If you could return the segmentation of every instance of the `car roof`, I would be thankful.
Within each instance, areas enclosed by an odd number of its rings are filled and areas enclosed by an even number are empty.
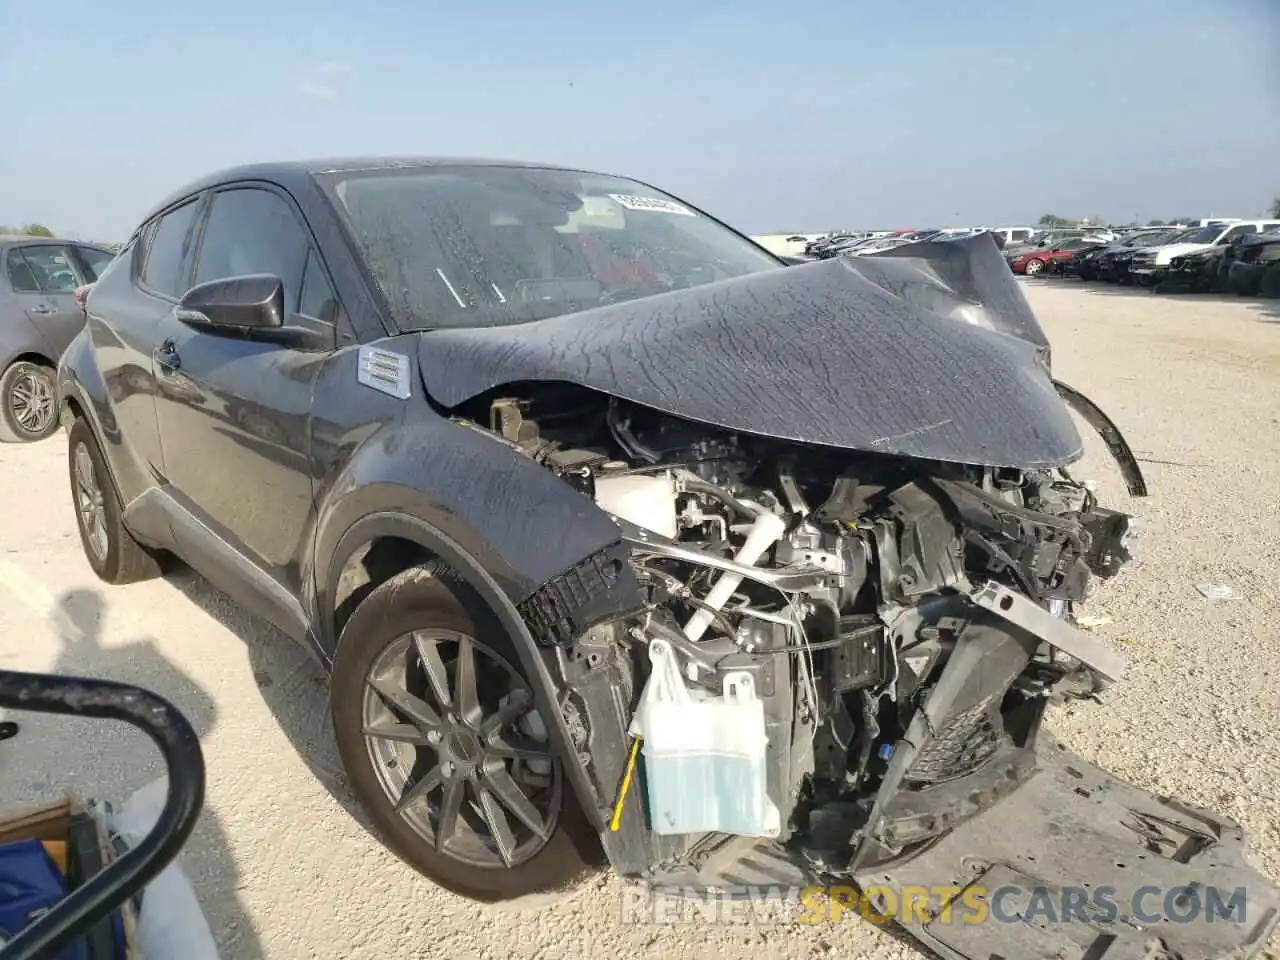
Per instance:
[[[354,156],[266,162],[235,166],[210,173],[173,191],[162,201],[151,208],[139,222],[144,224],[158,213],[184,198],[227,182],[242,180],[261,180],[275,183],[290,189],[319,175],[348,172],[353,173],[376,170],[420,168],[438,166],[499,166],[557,170],[581,173],[596,172],[552,164],[504,159],[434,156],[391,156]]]
[[[0,234],[0,244],[11,245],[18,243],[57,244],[74,244],[99,249],[107,249],[103,243],[57,237],[49,237],[27,234]]]

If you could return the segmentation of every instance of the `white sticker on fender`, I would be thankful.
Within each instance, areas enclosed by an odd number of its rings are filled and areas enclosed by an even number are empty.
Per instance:
[[[609,197],[628,210],[647,211],[681,215],[693,216],[694,212],[675,202],[659,198],[619,194],[609,194]]]

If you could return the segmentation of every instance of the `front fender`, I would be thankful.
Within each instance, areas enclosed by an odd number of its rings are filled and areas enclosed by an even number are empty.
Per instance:
[[[529,629],[506,590],[460,543],[421,519],[399,512],[378,512],[364,517],[350,528],[335,547],[335,556],[347,558],[363,545],[378,537],[391,536],[409,540],[425,548],[449,565],[491,610],[505,629],[533,691],[536,705],[582,809],[597,830],[603,827],[607,812],[584,767],[577,761],[578,751],[569,733],[559,701],[559,688]],[[330,603],[341,571],[340,567],[330,575],[326,593]]]
[[[355,523],[375,513],[403,514],[453,540],[494,579],[513,603],[520,603],[544,584],[620,540],[620,532],[607,513],[549,471],[486,431],[442,417],[424,406],[413,408],[403,419],[386,421],[361,442],[319,497],[314,561],[320,613],[332,614],[333,595],[328,585],[339,575],[347,559],[336,547]]]
[[[324,655],[332,659],[337,647],[335,608],[343,569],[359,549],[384,536],[408,540],[444,560],[495,613],[511,640],[583,808],[599,828],[606,815],[605,803],[580,764],[560,707],[561,686],[553,676],[544,645],[567,623],[574,634],[586,619],[597,620],[635,608],[639,590],[617,555],[621,531],[593,502],[541,466],[481,430],[438,416],[427,409],[405,421],[386,422],[363,441],[323,497],[318,517],[314,559],[318,636]],[[590,578],[597,569],[611,570],[611,576]]]

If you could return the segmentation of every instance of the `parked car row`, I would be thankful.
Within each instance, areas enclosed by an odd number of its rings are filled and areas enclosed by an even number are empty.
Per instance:
[[[1118,238],[1117,232],[1101,227],[1040,228],[1023,226],[999,227],[972,226],[947,228],[905,229],[886,231],[835,232],[808,243],[804,251],[806,258],[826,258],[837,256],[861,256],[894,248],[910,243],[928,241],[948,241],[985,233],[991,234],[1006,251],[1031,252],[1044,249],[1049,245],[1073,239],[1084,239],[1092,241],[1109,241]],[[1033,273],[1041,267],[1033,265]]]
[[[869,231],[850,233],[833,233],[807,244],[804,252],[806,257],[822,259],[839,256],[860,256],[892,249],[906,244],[927,241],[951,241],[973,236],[985,232],[1013,232],[1026,230],[1028,237],[1032,236],[1031,228],[1003,228],[999,231],[992,231],[979,227],[957,228],[916,228],[887,231]]]
[[[1233,292],[1245,296],[1280,296],[1280,220],[1258,220],[1219,222],[1183,230],[1164,228],[1138,229],[1108,243],[1098,238],[1074,238],[1051,242],[1034,249],[1006,249],[1006,258],[1013,272],[1030,276],[1045,275],[1074,276],[1086,281],[1099,281],[1144,286],[1158,292]]]

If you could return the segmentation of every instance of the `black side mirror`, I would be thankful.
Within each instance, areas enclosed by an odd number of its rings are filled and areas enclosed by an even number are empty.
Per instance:
[[[255,274],[206,282],[191,288],[182,299],[177,309],[177,318],[191,325],[250,330],[278,329],[284,325],[284,294],[282,281],[274,275]]]

